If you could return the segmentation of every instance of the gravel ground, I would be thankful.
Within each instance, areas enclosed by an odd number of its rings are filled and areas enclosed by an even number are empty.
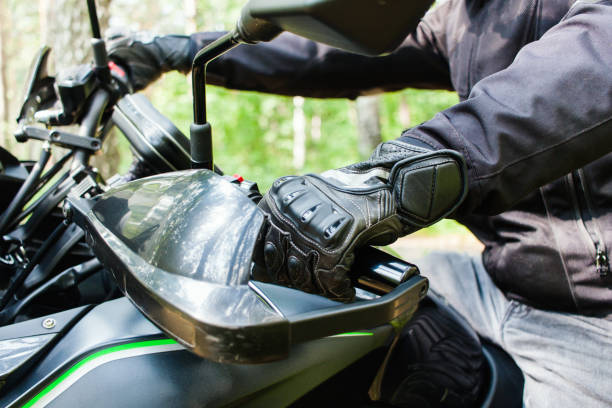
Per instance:
[[[443,234],[434,236],[416,233],[400,239],[390,246],[394,250],[405,260],[409,262],[417,259],[432,251],[452,251],[474,253],[481,253],[484,247],[472,234],[466,233]]]

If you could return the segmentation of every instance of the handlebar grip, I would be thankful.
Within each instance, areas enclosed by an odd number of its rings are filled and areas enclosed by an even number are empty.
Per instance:
[[[360,250],[356,251],[356,258],[351,273],[354,278],[354,285],[379,294],[383,294],[388,293],[403,282],[420,273],[416,265],[406,262],[379,249],[369,246],[358,249]]]

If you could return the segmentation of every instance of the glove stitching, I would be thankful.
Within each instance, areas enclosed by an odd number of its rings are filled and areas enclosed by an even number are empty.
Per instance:
[[[305,262],[308,256],[308,254],[304,252],[291,240],[289,240],[292,249],[304,258],[302,263],[303,265],[303,270],[305,273],[309,273],[308,269],[306,266],[306,262]],[[290,281],[295,284],[295,282],[291,277],[289,273],[288,263],[285,268],[287,272],[287,275]],[[287,256],[287,263],[290,257],[291,256]],[[302,285],[297,285],[300,286]]]
[[[320,260],[320,254],[315,251],[311,251],[310,253],[314,255],[315,261],[313,265],[312,271],[310,271],[311,279],[312,282],[313,280],[313,286],[317,286],[315,287],[321,292],[325,294],[325,293],[329,292],[322,283],[319,278],[317,273]],[[307,255],[304,256],[307,257]]]
[[[318,265],[320,261],[320,256],[316,251],[310,250],[308,253],[301,250],[301,248],[295,244],[291,238],[291,235],[272,222],[271,220],[270,225],[278,231],[281,236],[285,237],[292,249],[304,258],[303,260],[304,268],[304,272],[314,276],[317,280],[318,288],[321,292],[325,293],[329,292],[318,279],[315,273],[318,268]],[[295,285],[295,281],[291,278],[286,261],[290,258],[285,253],[289,254],[289,250],[285,251],[280,251],[282,259],[276,273],[277,276],[283,274],[287,281],[291,283],[294,287],[301,288],[302,285]],[[306,266],[306,260],[310,254],[314,254],[315,260],[313,267],[313,271],[309,272]]]
[[[378,204],[378,208],[382,210],[378,212],[377,222],[380,222],[381,215],[383,210],[386,210],[383,208],[382,201],[382,196],[381,192],[378,192],[377,197]]]
[[[406,222],[407,222],[412,226],[423,227],[431,224],[432,222],[431,220],[425,219],[418,215],[406,210],[401,207],[398,213],[402,218],[413,218],[412,219],[407,219]]]
[[[401,169],[400,171],[405,171],[406,173],[409,169],[410,171],[417,170],[432,167],[434,167],[450,163],[457,163],[453,160],[449,158],[448,160],[431,164],[425,164],[418,166],[410,166],[406,168]]]
[[[344,279],[350,279],[348,275],[349,269],[343,264],[340,263],[330,269],[318,269],[316,276],[317,280],[319,280],[319,273],[324,272],[334,275],[336,270],[343,270]],[[326,288],[321,284],[322,287],[324,287],[324,292],[332,294],[336,300],[342,300],[340,301],[348,300],[352,299],[337,294],[330,289]],[[352,288],[350,286],[349,290]]]
[[[385,154],[390,153],[404,153],[408,152],[425,153],[429,151],[424,149],[419,149],[415,147],[394,146],[388,151],[384,154],[378,157],[384,157]]]
[[[389,168],[382,166],[374,166],[367,169],[362,170],[353,168],[351,167],[346,167],[339,169],[341,171],[354,174],[364,174],[369,172],[373,170],[380,170],[387,171],[390,169]]]
[[[407,144],[407,143],[396,141],[392,141],[388,142],[382,144],[387,146],[392,146],[392,148],[397,149],[396,151],[400,150],[416,152],[422,153],[426,153],[432,151],[427,149],[412,145]]]
[[[316,180],[320,180],[324,182],[325,186],[330,187],[344,194],[348,195],[347,199],[355,206],[358,208],[364,218],[366,218],[362,208],[349,196],[355,192],[353,191],[348,192],[334,185],[329,183],[323,179],[315,178]],[[337,201],[332,198],[328,193],[319,188],[319,191],[325,195],[331,201],[350,215],[353,213],[344,206]],[[378,187],[377,190],[372,191],[372,193],[379,191],[379,192],[385,190],[390,187],[388,184],[385,184],[386,188],[384,187]],[[333,251],[334,253],[337,251]]]
[[[309,178],[312,178],[323,183],[327,188],[335,190],[345,194],[360,195],[369,195],[375,193],[376,191],[389,190],[390,186],[387,182],[382,185],[364,188],[344,188],[334,184],[330,183],[329,181],[322,177],[314,175],[309,175]],[[325,195],[331,199],[328,194]],[[319,188],[320,192],[322,190]]]
[[[358,203],[357,203],[349,196],[345,198],[347,198],[354,206],[356,206],[361,213],[361,214],[364,218],[366,220],[366,224],[369,228],[369,222],[367,217],[366,219],[366,215],[365,213]],[[349,213],[350,215],[350,211],[346,211]]]
[[[430,204],[428,210],[428,218],[430,218],[431,219],[434,201],[435,200],[435,196],[437,177],[437,166],[434,166],[434,169],[432,173],[432,182],[430,196],[431,197]]]
[[[279,232],[281,236],[285,236],[289,243],[293,246],[295,246],[295,245],[292,238],[291,239],[291,234],[284,230],[279,226],[275,224],[271,219],[270,222],[271,226],[275,228]],[[308,255],[304,252],[297,247],[296,248],[299,253],[305,257]],[[275,208],[271,208],[272,211]],[[284,259],[284,254],[283,257]]]

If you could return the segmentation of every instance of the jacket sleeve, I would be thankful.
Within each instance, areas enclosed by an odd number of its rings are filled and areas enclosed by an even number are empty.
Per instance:
[[[612,1],[584,2],[578,1],[570,10],[563,20],[544,34],[540,40],[531,43],[523,48],[509,67],[482,80],[474,86],[467,100],[439,113],[431,120],[405,132],[403,137],[412,137],[439,148],[452,148],[463,153],[468,163],[469,193],[457,216],[473,213],[494,214],[504,211],[535,189],[612,151]]]
[[[288,95],[298,95],[310,97],[341,97],[354,98],[363,94],[401,89],[407,87],[438,89],[452,89],[447,60],[434,32],[440,19],[435,13],[428,13],[412,34],[408,36],[399,48],[390,55],[379,57],[367,57],[347,52],[310,41],[288,33],[283,33],[273,41],[250,46],[244,45],[235,48],[211,63],[207,70],[209,83],[235,89],[256,91]],[[192,34],[192,56],[204,45],[219,37],[220,33],[209,33]]]

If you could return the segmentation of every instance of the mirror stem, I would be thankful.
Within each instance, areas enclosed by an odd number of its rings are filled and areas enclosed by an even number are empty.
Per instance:
[[[192,168],[205,168],[213,171],[212,136],[212,129],[206,118],[206,69],[209,62],[240,44],[239,37],[234,30],[221,37],[198,52],[195,57],[192,66],[192,88],[194,101],[193,105],[194,111],[194,122],[190,128],[190,140]]]
[[[93,38],[98,39],[102,39],[101,33],[96,7],[95,0],[87,0],[88,11],[89,15]]]
[[[240,44],[236,33],[233,31],[224,35],[199,51],[195,57],[192,66],[192,85],[194,100],[194,124],[202,124],[206,123],[206,101],[205,94],[206,68],[208,63]]]

